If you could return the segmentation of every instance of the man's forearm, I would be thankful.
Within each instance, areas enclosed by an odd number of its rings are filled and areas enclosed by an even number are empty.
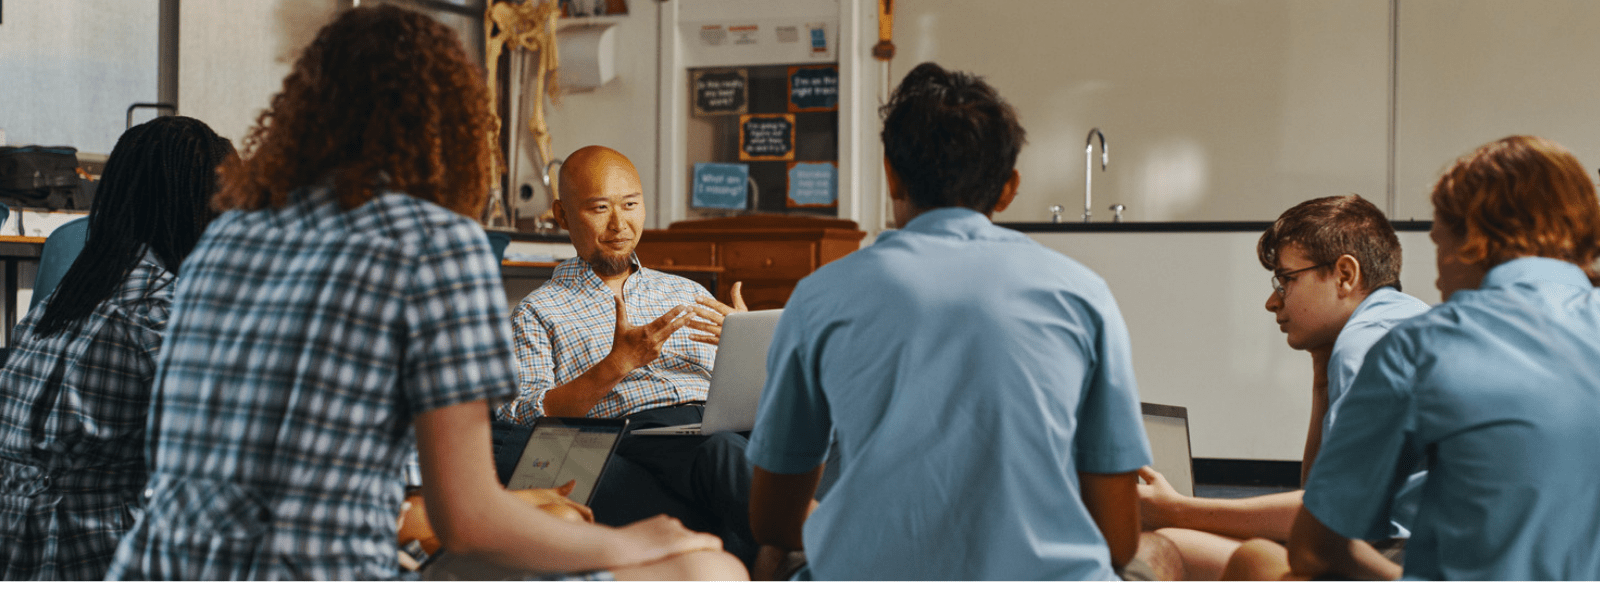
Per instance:
[[[628,372],[619,367],[609,356],[597,363],[581,375],[569,382],[551,389],[546,393],[543,402],[545,415],[559,417],[583,417],[624,379]]]
[[[1161,519],[1165,526],[1204,531],[1241,539],[1264,538],[1282,542],[1287,541],[1297,513],[1300,509],[1303,492],[1294,491],[1239,499],[1188,498],[1174,506],[1167,507]]]

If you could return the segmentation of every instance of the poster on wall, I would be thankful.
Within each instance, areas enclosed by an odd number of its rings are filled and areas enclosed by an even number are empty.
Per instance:
[[[693,186],[691,206],[698,208],[743,210],[749,207],[749,165],[734,163],[694,163]]]
[[[837,111],[839,92],[839,81],[837,65],[818,65],[816,66],[792,66],[788,68],[788,107],[790,112]]]
[[[794,159],[795,118],[793,114],[783,113],[781,114],[746,114],[740,116],[740,140],[739,161],[775,160],[789,161]]]
[[[746,113],[748,102],[748,75],[746,69],[720,69],[716,70],[691,70],[691,88],[693,96],[693,112],[695,116],[706,116],[740,114]]]
[[[788,188],[786,205],[791,208],[806,207],[826,207],[837,206],[838,188],[837,166],[832,162],[789,162],[788,167]]]

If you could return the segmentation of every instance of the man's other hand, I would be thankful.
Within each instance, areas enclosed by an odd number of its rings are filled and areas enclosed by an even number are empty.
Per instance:
[[[608,357],[615,361],[622,372],[626,373],[650,363],[659,357],[662,347],[671,335],[690,321],[695,313],[687,306],[675,307],[650,323],[636,327],[629,324],[624,301],[620,296],[614,296],[616,319],[614,338],[612,348]]]
[[[708,295],[697,298],[698,304],[691,307],[697,318],[689,322],[688,327],[705,333],[690,335],[690,339],[714,345],[719,344],[722,325],[727,315],[738,312],[748,312],[748,308],[741,296],[742,282],[735,282],[731,288],[730,294],[733,305],[725,304]]]

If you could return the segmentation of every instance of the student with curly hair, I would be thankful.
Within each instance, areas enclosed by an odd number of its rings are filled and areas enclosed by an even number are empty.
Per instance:
[[[564,520],[522,502],[497,481],[491,456],[489,408],[518,393],[509,320],[497,262],[478,223],[497,158],[483,80],[451,30],[416,13],[382,4],[345,11],[318,34],[246,141],[244,160],[226,166],[217,206],[227,209],[197,246],[176,296],[168,346],[159,363],[151,425],[153,457],[148,510],[121,543],[109,579],[392,579],[398,576],[396,515],[402,510],[403,468],[414,447],[419,454],[428,519],[449,554],[477,558],[526,577],[743,578],[744,570],[713,536],[691,532],[664,516],[617,528]]]
[[[109,156],[90,214],[85,245],[52,294],[25,316],[14,332],[15,348],[0,375],[0,576],[7,580],[86,580],[103,578],[118,542],[143,507],[145,430],[153,376],[180,267],[215,214],[207,205],[216,188],[216,168],[234,149],[201,121],[185,117],[161,117],[125,131]]]

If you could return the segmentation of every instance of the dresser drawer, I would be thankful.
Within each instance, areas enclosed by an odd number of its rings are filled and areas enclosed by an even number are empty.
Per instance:
[[[742,285],[741,296],[750,310],[759,310],[783,308],[794,290],[795,282],[788,281],[786,282],[746,282]]]
[[[641,262],[648,266],[716,266],[715,246],[714,242],[650,242],[646,237],[636,248],[636,252]]]
[[[726,276],[732,280],[740,278],[763,279],[790,279],[797,280],[806,276],[816,269],[814,242],[804,241],[774,241],[770,242],[743,241],[724,243],[722,262]]]

